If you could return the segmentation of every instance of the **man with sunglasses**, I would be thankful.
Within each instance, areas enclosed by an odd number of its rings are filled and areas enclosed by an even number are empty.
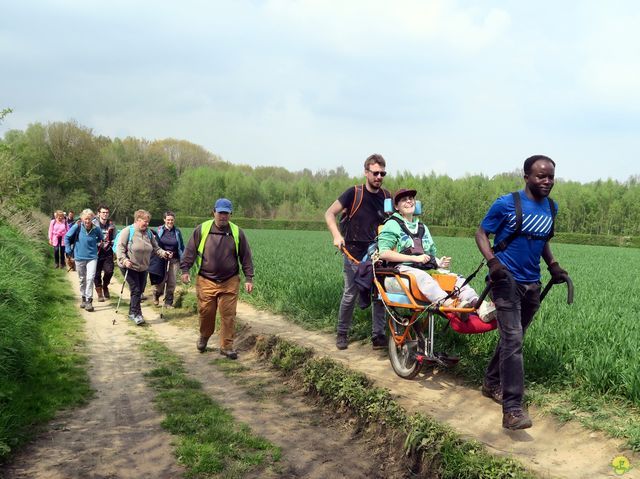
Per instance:
[[[386,171],[386,164],[382,155],[372,154],[364,161],[364,172],[366,180],[364,185],[357,185],[346,190],[325,212],[325,220],[329,230],[333,237],[333,244],[342,251],[344,249],[348,254],[344,254],[344,288],[340,306],[337,330],[336,347],[341,350],[348,349],[348,334],[352,323],[353,313],[358,297],[358,288],[355,282],[357,267],[353,259],[359,260],[363,258],[369,245],[376,239],[378,226],[384,221],[384,199],[392,197],[389,192],[381,187]],[[374,349],[384,349],[387,345],[385,330],[384,308],[381,302],[373,301],[372,342]],[[341,213],[340,228],[335,220]]]

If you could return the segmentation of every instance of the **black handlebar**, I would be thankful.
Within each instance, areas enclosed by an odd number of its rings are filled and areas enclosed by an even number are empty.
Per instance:
[[[572,281],[568,275],[566,280],[567,288],[567,304],[573,304],[574,289]],[[551,288],[554,284],[551,279],[545,287],[541,294],[540,301],[542,301],[545,297]]]
[[[574,290],[572,280],[567,276],[566,282],[567,286],[567,304],[573,304]],[[478,309],[486,297],[489,292],[491,288],[491,283],[487,282],[486,286],[474,306],[477,310]],[[544,289],[541,294],[540,301],[542,302],[547,294],[555,283],[550,280],[546,285]]]

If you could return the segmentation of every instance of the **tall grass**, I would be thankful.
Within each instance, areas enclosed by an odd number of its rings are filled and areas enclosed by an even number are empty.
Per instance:
[[[37,430],[36,426],[50,419],[58,409],[81,402],[90,394],[88,379],[84,367],[85,357],[77,351],[81,341],[82,321],[73,307],[73,301],[61,270],[54,271],[50,268],[52,261],[46,257],[48,250],[45,243],[32,236],[20,233],[15,228],[0,220],[0,462],[4,461],[15,448],[30,438]]]
[[[572,306],[566,304],[566,285],[555,285],[544,301],[528,333],[525,343],[525,368],[528,380],[552,386],[564,386],[601,394],[612,394],[640,404],[640,364],[637,360],[637,348],[640,341],[640,298],[637,293],[640,289],[640,251],[635,249],[561,244],[553,244],[552,248],[561,265],[569,271],[575,286],[575,300]],[[335,327],[342,288],[342,257],[335,255],[328,232],[249,230],[247,235],[253,251],[256,274],[254,294],[242,297],[249,303],[288,315],[310,328]],[[463,359],[459,369],[472,380],[479,381],[497,340],[497,332],[480,335],[460,335],[449,330],[439,340],[441,346],[459,353]],[[477,267],[482,259],[472,238],[435,238],[440,253],[453,257],[452,270],[467,276]],[[371,329],[368,310],[356,315],[354,334],[365,337]],[[471,284],[478,292],[484,288],[485,267]],[[550,277],[543,268],[543,284]]]

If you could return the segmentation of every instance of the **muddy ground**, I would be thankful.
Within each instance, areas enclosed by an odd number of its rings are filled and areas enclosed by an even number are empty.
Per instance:
[[[0,472],[0,478],[180,478],[184,472],[173,455],[172,437],[159,426],[162,419],[151,403],[152,392],[146,386],[143,374],[149,367],[136,346],[135,326],[121,315],[116,316],[113,304],[96,302],[94,313],[81,312],[86,321],[91,381],[97,395],[84,407],[60,414],[37,439]],[[315,478],[408,477],[407,466],[400,461],[389,461],[386,446],[374,437],[358,434],[349,418],[320,408],[258,360],[250,346],[240,350],[239,363],[248,367],[242,374],[228,378],[217,366],[217,335],[211,338],[209,351],[202,355],[195,350],[197,320],[180,320],[181,311],[167,312],[162,320],[158,310],[145,303],[144,314],[150,331],[183,359],[186,368],[214,399],[228,407],[236,419],[249,425],[254,432],[282,448],[283,454],[277,469],[269,472],[270,477]],[[562,424],[531,409],[534,427],[528,430],[513,432],[501,429],[501,407],[444,373],[427,371],[411,381],[402,380],[393,373],[385,352],[372,351],[370,345],[354,343],[345,351],[335,350],[334,335],[307,331],[277,316],[240,304],[237,316],[244,326],[242,335],[276,334],[326,355],[368,375],[377,385],[389,389],[406,410],[424,412],[453,427],[462,435],[483,442],[492,453],[511,454],[542,477],[583,478],[618,477],[610,465],[612,459],[622,454],[638,465],[639,458],[621,447],[621,443],[572,423]],[[637,469],[624,473],[623,478],[640,478]],[[73,287],[77,291],[77,275],[68,275]]]

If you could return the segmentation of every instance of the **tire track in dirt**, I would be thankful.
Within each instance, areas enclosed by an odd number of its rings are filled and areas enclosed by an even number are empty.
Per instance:
[[[299,391],[288,388],[285,381],[277,371],[270,369],[251,352],[239,347],[238,364],[248,367],[250,371],[239,374],[241,385],[225,376],[212,362],[222,358],[215,343],[218,338],[214,335],[206,352],[202,354],[196,350],[197,335],[194,328],[184,328],[173,326],[170,321],[150,320],[151,327],[156,336],[181,357],[190,375],[200,381],[209,395],[229,408],[236,419],[250,426],[252,431],[282,448],[282,471],[274,477],[319,479],[330,478],[375,478],[404,477],[402,466],[393,463],[385,450],[387,445],[354,436],[351,425],[339,417],[337,421],[319,407],[314,405]],[[263,400],[255,399],[264,393]]]
[[[95,302],[95,312],[89,313],[79,309],[85,321],[90,380],[96,396],[86,405],[73,410],[61,412],[42,434],[16,457],[12,463],[0,472],[1,477],[20,479],[24,478],[61,479],[77,478],[106,479],[174,478],[182,476],[184,469],[176,464],[170,444],[172,439],[160,426],[163,417],[156,412],[150,402],[153,393],[145,384],[142,374],[147,366],[136,346],[134,338],[127,333],[127,324],[120,320],[113,326],[114,308],[108,303]],[[76,295],[79,288],[77,274],[69,274]]]

